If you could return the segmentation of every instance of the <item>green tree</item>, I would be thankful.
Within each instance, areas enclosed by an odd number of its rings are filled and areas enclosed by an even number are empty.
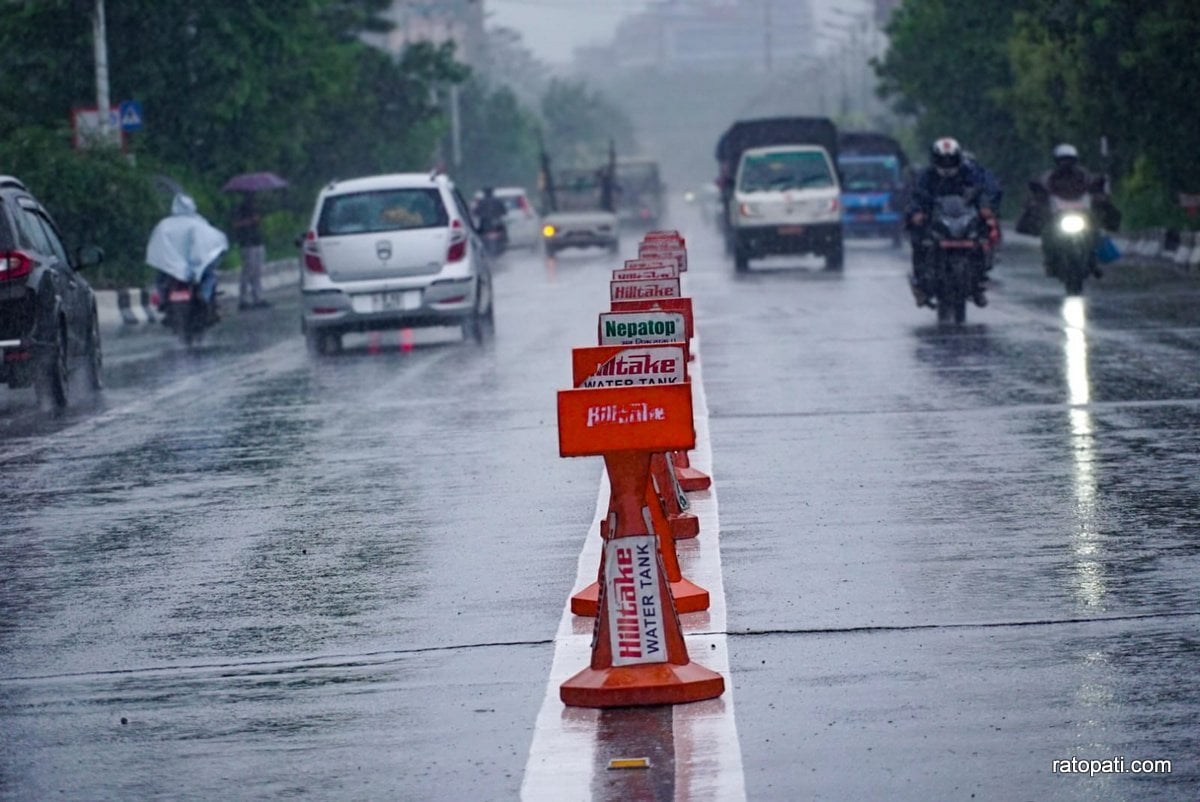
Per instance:
[[[898,113],[916,117],[918,142],[927,143],[940,136],[954,136],[999,174],[1007,186],[1025,180],[1038,150],[1037,144],[1014,134],[1016,128],[1008,94],[1015,81],[1009,58],[1008,41],[1014,25],[1014,14],[1027,0],[1005,3],[981,3],[974,0],[905,0],[889,23],[890,48],[875,65],[882,97],[892,100]]]
[[[398,60],[366,45],[358,34],[387,27],[378,14],[390,5],[386,0],[209,0],[203,3],[124,0],[106,4],[112,100],[137,99],[144,106],[145,130],[129,136],[128,151],[145,173],[165,173],[195,195],[206,215],[222,215],[234,202],[218,190],[230,175],[251,170],[272,170],[289,178],[293,189],[272,198],[298,216],[307,212],[315,188],[337,176],[428,167],[446,123],[436,90],[466,77],[449,46],[413,45]],[[90,0],[40,0],[0,3],[0,143],[31,126],[60,132],[65,143],[71,108],[94,105],[95,92]]]
[[[460,100],[462,127],[462,164],[459,171],[459,181],[465,189],[473,190],[488,186],[518,185],[531,189],[535,186],[539,167],[537,134],[539,122],[533,113],[522,107],[513,91],[505,87],[492,89],[477,78],[464,85]]]
[[[105,249],[105,262],[88,272],[89,281],[100,287],[140,284],[149,272],[143,263],[147,234],[164,210],[147,171],[135,167],[114,150],[74,150],[61,129],[26,127],[8,133],[0,142],[0,162],[6,172],[16,175],[48,209],[62,230],[66,245],[72,251],[85,244],[99,244]]]
[[[633,124],[624,112],[604,95],[580,81],[554,79],[542,97],[541,106],[546,146],[555,157],[556,166],[596,167],[606,162],[610,142],[615,143],[617,154],[637,152]]]

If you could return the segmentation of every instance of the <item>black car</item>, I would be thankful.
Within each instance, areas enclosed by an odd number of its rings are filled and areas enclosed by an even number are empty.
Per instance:
[[[71,258],[63,244],[61,233],[48,212],[18,179],[0,175],[0,362],[0,381],[11,387],[34,386],[40,402],[58,408],[66,407],[72,375],[80,368],[89,387],[100,388],[102,358],[95,294],[78,270],[102,262],[103,252],[96,246],[81,247]]]

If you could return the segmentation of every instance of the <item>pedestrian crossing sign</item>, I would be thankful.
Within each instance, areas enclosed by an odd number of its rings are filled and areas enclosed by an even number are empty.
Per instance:
[[[140,131],[143,127],[143,120],[142,109],[140,101],[122,101],[119,106],[119,117],[121,129],[126,132],[131,131]]]

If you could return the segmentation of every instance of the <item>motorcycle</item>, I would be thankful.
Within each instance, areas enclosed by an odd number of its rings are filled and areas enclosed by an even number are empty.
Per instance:
[[[169,328],[181,341],[188,348],[200,343],[206,331],[219,319],[215,294],[211,303],[205,300],[205,296],[200,282],[188,282],[170,275],[160,286],[160,310],[163,314],[163,325]]]
[[[1067,198],[1052,194],[1039,182],[1030,182],[1030,190],[1041,199],[1048,212],[1041,233],[1047,275],[1062,281],[1069,296],[1082,294],[1085,279],[1097,272],[1097,249],[1100,235],[1097,217],[1093,210],[1093,198],[1090,192],[1075,198]]]
[[[489,257],[495,258],[504,253],[508,245],[508,239],[507,228],[502,219],[481,220],[480,233],[484,244],[484,248]]]
[[[990,226],[969,197],[949,194],[936,199],[927,234],[933,261],[931,273],[931,295],[934,301],[939,323],[953,322],[960,325],[965,322],[967,301],[973,296],[977,284],[983,277],[989,259],[992,242]]]

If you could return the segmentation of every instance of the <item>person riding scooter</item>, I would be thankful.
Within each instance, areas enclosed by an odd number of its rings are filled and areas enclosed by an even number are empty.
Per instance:
[[[211,323],[218,318],[215,300],[217,279],[216,266],[220,258],[228,249],[228,239],[224,233],[209,223],[197,210],[194,200],[186,194],[179,193],[174,196],[170,214],[157,223],[148,240],[145,262],[157,270],[156,288],[159,298],[160,310],[165,308],[169,288],[172,278],[190,285],[198,285],[200,294],[208,309]]]
[[[502,200],[495,196],[494,189],[489,186],[482,190],[482,197],[476,206],[475,213],[478,223],[478,228],[484,239],[490,254],[496,256],[503,252],[507,246],[508,238],[505,216],[507,211],[505,204]]]
[[[1073,204],[1082,204],[1089,208],[1101,227],[1110,231],[1119,228],[1121,215],[1107,192],[1107,180],[1102,176],[1093,174],[1080,165],[1078,150],[1068,142],[1055,147],[1052,154],[1055,167],[1030,182],[1030,193],[1016,229],[1019,233],[1042,237],[1046,275],[1053,276],[1056,272],[1054,243],[1046,229],[1046,223],[1052,216],[1056,199]],[[1093,259],[1091,273],[1098,278],[1103,275],[1099,267]]]

